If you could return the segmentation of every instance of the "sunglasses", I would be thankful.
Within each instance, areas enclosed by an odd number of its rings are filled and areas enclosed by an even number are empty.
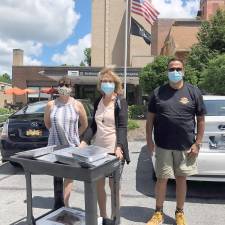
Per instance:
[[[70,87],[72,85],[69,84],[61,83],[60,82],[58,86],[61,87],[65,86],[66,87]]]
[[[179,71],[177,72],[184,70],[181,68],[169,68],[168,71],[171,72],[176,71],[174,70]]]

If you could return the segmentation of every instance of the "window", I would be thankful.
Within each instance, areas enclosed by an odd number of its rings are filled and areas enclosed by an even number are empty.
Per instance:
[[[206,108],[207,112],[207,116],[225,116],[225,100],[204,100],[204,101]]]

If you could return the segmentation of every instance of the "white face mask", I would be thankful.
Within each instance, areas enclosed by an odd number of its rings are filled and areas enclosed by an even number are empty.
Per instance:
[[[62,86],[64,87],[59,87],[57,88],[58,92],[59,95],[68,96],[70,96],[71,92],[72,92],[72,88],[70,87]]]

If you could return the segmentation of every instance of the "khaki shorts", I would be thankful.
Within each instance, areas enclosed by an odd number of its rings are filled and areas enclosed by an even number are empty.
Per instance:
[[[159,178],[173,178],[176,176],[190,176],[198,173],[197,168],[197,157],[194,157],[188,156],[187,151],[173,150],[164,149],[159,147],[156,147],[155,156],[156,161],[155,162],[155,167],[156,177]]]

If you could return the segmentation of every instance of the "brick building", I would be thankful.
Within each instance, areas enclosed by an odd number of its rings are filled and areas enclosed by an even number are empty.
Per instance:
[[[51,95],[49,94],[39,92],[41,89],[54,87],[57,86],[58,80],[63,76],[67,76],[71,78],[73,87],[73,91],[72,95],[77,98],[82,98],[89,99],[93,101],[98,97],[98,93],[96,89],[96,85],[99,71],[103,68],[101,67],[84,67],[62,66],[31,66],[21,65],[22,60],[23,56],[23,51],[15,48],[13,58],[13,62],[19,64],[14,64],[12,68],[13,80],[13,87],[18,87],[22,89],[29,88],[37,91],[37,93],[20,95],[18,96],[14,95],[14,103],[24,103],[50,99]],[[128,68],[127,73],[127,99],[129,104],[137,103],[141,101],[141,91],[139,87],[139,83],[138,74],[141,68]],[[123,78],[123,68],[118,67],[114,70]],[[17,53],[20,51],[20,54]]]
[[[2,82],[0,82],[0,108],[1,108],[5,107],[7,103],[10,104],[12,104],[13,100],[13,99],[12,95],[6,95],[5,96],[4,91],[12,87],[12,85],[8,83]]]
[[[193,44],[197,43],[197,38],[196,36],[198,32],[201,25],[201,21],[210,19],[211,16],[215,14],[216,10],[220,8],[223,9],[225,8],[225,0],[200,0],[200,9],[196,18],[197,19],[189,19],[191,20],[183,19],[160,19],[153,25],[152,30],[153,39],[152,46],[152,55],[156,56],[161,54],[162,55],[174,55],[184,60],[185,60],[186,56],[190,50]]]
[[[178,21],[175,21],[172,26],[166,38],[160,53],[162,55],[173,55],[176,57],[184,60],[189,52],[193,44],[197,43],[198,42],[197,38],[197,34],[199,30],[201,23],[201,21],[197,20],[186,20],[180,21],[182,20]]]

